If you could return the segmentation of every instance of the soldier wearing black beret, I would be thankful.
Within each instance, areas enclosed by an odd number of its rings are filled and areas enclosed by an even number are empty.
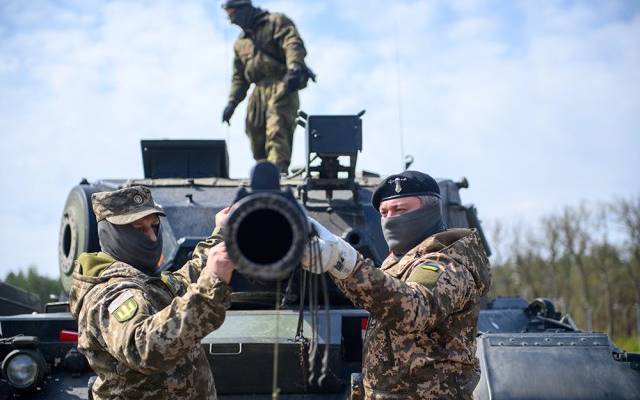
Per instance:
[[[372,197],[372,203],[375,209],[379,209],[381,201],[397,198],[415,196],[432,196],[440,199],[440,190],[436,181],[429,175],[416,171],[405,171],[399,174],[389,176],[380,183],[375,190]]]
[[[374,191],[371,204],[380,212],[383,233],[391,252],[380,268],[376,268],[371,260],[366,259],[342,239],[334,235],[315,221],[311,221],[318,233],[318,241],[322,254],[322,270],[315,270],[308,255],[303,260],[303,267],[317,273],[328,272],[338,286],[355,305],[369,311],[370,317],[363,348],[363,391],[365,399],[470,399],[480,376],[479,362],[475,355],[475,337],[480,298],[488,291],[490,284],[489,263],[477,231],[472,229],[446,229],[443,220],[439,185],[430,175],[415,171],[406,171],[385,178]]]

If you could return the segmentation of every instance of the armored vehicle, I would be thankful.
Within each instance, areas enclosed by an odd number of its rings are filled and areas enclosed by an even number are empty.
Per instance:
[[[34,312],[40,311],[40,300],[38,296],[6,283],[0,282],[0,315],[10,315]]]
[[[354,308],[330,282],[322,298],[330,303],[329,310],[314,310],[302,301],[300,272],[294,269],[279,283],[238,273],[234,274],[232,305],[221,328],[204,338],[202,345],[209,357],[221,399],[272,399],[272,360],[275,352],[279,364],[276,382],[280,399],[348,399],[361,369],[362,346],[367,324],[367,312]],[[579,331],[569,316],[561,316],[550,301],[541,298],[531,302],[516,297],[488,300],[479,316],[477,354],[481,362],[482,375],[473,397],[481,399],[640,399],[640,373],[637,355],[620,352],[605,334]],[[74,261],[81,252],[99,250],[96,223],[90,204],[91,193],[136,185],[149,186],[156,202],[164,208],[162,270],[176,269],[189,259],[194,246],[213,230],[215,212],[231,204],[238,196],[239,188],[248,192],[257,188],[255,180],[229,178],[227,149],[223,141],[145,140],[141,142],[144,171],[143,179],[106,179],[89,182],[84,180],[71,189],[63,211],[59,241],[60,276],[66,290],[70,288]],[[380,227],[379,215],[370,202],[372,191],[381,179],[377,174],[356,171],[357,156],[362,147],[362,114],[338,116],[301,115],[299,123],[304,127],[307,150],[306,168],[280,180],[281,187],[309,214],[379,265],[388,252]],[[0,397],[63,399],[88,398],[87,383],[92,374],[83,358],[75,349],[78,329],[70,313],[67,311],[0,317],[0,357],[4,381],[0,383]],[[475,207],[461,202],[460,191],[468,186],[467,180],[440,179],[443,213],[447,226],[478,229],[488,250]],[[294,237],[288,224],[261,225],[258,221],[249,230],[248,238],[256,231],[281,238]],[[312,327],[318,334],[319,352],[329,349],[323,371],[320,360],[311,361],[302,336],[313,337]],[[247,240],[248,254],[251,250],[251,240]]]

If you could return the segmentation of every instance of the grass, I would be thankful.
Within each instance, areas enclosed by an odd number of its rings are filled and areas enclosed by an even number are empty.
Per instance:
[[[637,337],[618,337],[613,340],[616,346],[628,352],[640,352],[640,345]]]

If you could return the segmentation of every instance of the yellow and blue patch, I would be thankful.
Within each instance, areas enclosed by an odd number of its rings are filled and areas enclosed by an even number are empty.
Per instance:
[[[172,294],[174,298],[180,294],[181,287],[179,283],[173,274],[166,272],[162,272],[161,276],[161,280],[169,290]]]
[[[442,268],[441,264],[431,261],[427,261],[427,262],[421,264],[418,266],[424,270],[427,270],[435,272],[439,272]]]
[[[439,265],[438,264],[426,262],[427,263],[424,263],[420,264],[420,268],[425,269],[429,271],[437,272],[441,269]]]
[[[415,282],[420,284],[430,289],[436,286],[438,280],[444,270],[444,265],[436,261],[429,260],[421,263],[418,266],[414,267],[407,280],[407,282]]]

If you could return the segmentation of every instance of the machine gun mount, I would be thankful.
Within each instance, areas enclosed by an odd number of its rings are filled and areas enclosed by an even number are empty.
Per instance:
[[[314,190],[325,190],[327,201],[331,201],[334,190],[347,190],[352,192],[354,203],[358,200],[359,188],[355,180],[357,156],[358,152],[362,150],[362,120],[365,110],[355,115],[308,115],[302,111],[298,112],[297,124],[305,128],[306,150],[306,173],[304,183],[298,189],[299,197],[305,205],[308,199],[308,192]],[[342,165],[339,157],[348,157],[349,165]],[[319,163],[315,162],[319,158]]]

